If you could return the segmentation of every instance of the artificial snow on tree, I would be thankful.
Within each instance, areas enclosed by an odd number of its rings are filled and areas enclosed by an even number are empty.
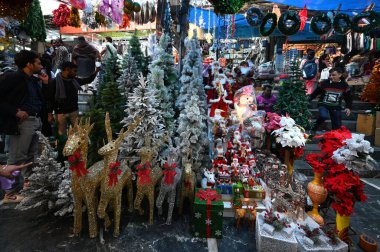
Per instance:
[[[29,6],[26,19],[25,20],[22,24],[22,30],[23,30],[30,36],[32,40],[44,42],[46,38],[47,34],[46,33],[46,27],[39,0],[33,0],[32,4]]]
[[[192,156],[194,162],[193,167],[194,170],[200,170],[201,166],[209,161],[208,148],[209,144],[207,134],[207,127],[206,123],[207,119],[207,111],[206,96],[203,85],[202,74],[202,62],[200,46],[195,31],[192,39],[186,39],[185,44],[187,48],[187,54],[184,60],[184,65],[181,78],[180,77],[181,85],[180,94],[177,100],[177,107],[180,111],[180,115],[178,121],[178,127],[176,131],[179,137],[176,141],[180,143],[180,149],[183,156],[191,150]]]
[[[193,160],[193,165],[192,169],[195,171],[200,171],[203,163],[207,161],[208,157],[208,148],[209,142],[207,133],[206,116],[201,110],[198,105],[200,103],[198,95],[194,94],[185,104],[183,109],[180,114],[178,121],[179,122],[177,130],[178,137],[176,141],[180,143],[179,147],[182,155],[185,155],[190,152]]]
[[[151,55],[152,61],[149,66],[150,72],[148,76],[148,83],[152,88],[156,89],[156,93],[157,101],[159,104],[159,108],[163,111],[163,115],[166,129],[170,135],[173,130],[174,124],[174,107],[175,93],[178,83],[178,77],[177,72],[174,66],[174,61],[172,55],[166,52],[167,46],[168,48],[169,38],[167,35],[163,34],[161,37],[159,45],[154,50],[153,54]],[[150,51],[154,46],[152,44]],[[153,43],[155,41],[150,41]]]
[[[120,68],[122,72],[121,71],[121,76],[119,77],[117,81],[119,85],[119,88],[124,96],[125,101],[128,101],[128,97],[129,93],[133,92],[133,89],[139,85],[138,74],[137,63],[131,54],[129,49],[128,51],[129,52],[125,54],[121,63],[121,67]]]
[[[292,118],[295,120],[296,124],[301,125],[305,130],[311,129],[312,125],[312,119],[311,121],[312,114],[308,108],[309,104],[308,96],[307,98],[304,82],[301,78],[302,77],[302,73],[297,62],[294,61],[290,63],[290,68],[288,72],[289,76],[283,85],[278,97],[274,108],[278,114],[284,115],[288,114]]]
[[[148,54],[152,59],[154,54],[155,55],[156,55],[156,51],[158,47],[157,42],[157,37],[155,33],[153,33],[149,35],[148,40]]]
[[[137,64],[137,67],[140,73],[141,71],[145,77],[148,73],[148,68],[147,59],[145,58],[143,53],[141,49],[141,44],[138,37],[137,37],[135,33],[131,38],[129,42],[130,49],[130,53],[131,55],[135,60]]]
[[[29,186],[20,192],[25,198],[17,205],[16,209],[23,210],[39,207],[43,207],[52,212],[62,212],[62,215],[72,212],[72,206],[73,202],[70,190],[65,190],[66,197],[63,201],[59,196],[62,190],[60,185],[67,184],[71,188],[70,178],[63,176],[68,167],[62,167],[61,163],[57,162],[56,159],[57,154],[50,145],[49,140],[39,132],[38,132],[40,140],[44,145],[44,149],[41,154],[41,155],[37,160],[37,165],[33,168],[33,172],[29,179]],[[63,209],[67,207],[67,211]]]
[[[129,96],[129,102],[125,111],[128,116],[123,122],[125,123],[124,127],[128,128],[131,124],[135,122],[136,118],[141,118],[141,123],[136,127],[134,131],[125,138],[121,148],[123,154],[129,157],[136,157],[136,151],[144,145],[144,140],[146,135],[152,136],[152,146],[160,146],[165,132],[164,120],[163,118],[162,111],[158,108],[158,104],[155,93],[155,90],[152,90],[150,86],[148,86],[141,72],[140,74],[139,79],[139,84]]]
[[[179,95],[176,101],[176,106],[179,111],[183,110],[186,101],[190,100],[193,95],[198,95],[199,99],[199,108],[203,114],[207,115],[207,107],[206,94],[204,90],[202,75],[202,68],[203,70],[201,50],[197,36],[196,30],[194,34],[192,39],[187,38],[185,41],[185,45],[187,50],[187,53],[184,59],[184,64],[182,72],[180,79],[181,84]]]
[[[365,86],[363,91],[360,96],[362,100],[372,102],[370,103],[380,104],[380,63],[377,63],[374,67],[371,73],[369,83]]]
[[[74,206],[73,201],[73,197],[71,187],[71,173],[69,169],[69,163],[65,162],[64,170],[61,176],[62,181],[61,182],[58,188],[57,195],[57,200],[48,208],[53,209],[55,209],[54,215],[59,216],[63,216],[74,213],[73,212]]]

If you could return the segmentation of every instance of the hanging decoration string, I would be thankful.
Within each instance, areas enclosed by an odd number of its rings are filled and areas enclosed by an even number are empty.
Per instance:
[[[231,37],[234,38],[235,26],[235,14],[233,14],[232,19]]]

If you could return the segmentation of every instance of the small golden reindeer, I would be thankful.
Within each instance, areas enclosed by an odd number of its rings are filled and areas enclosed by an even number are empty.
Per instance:
[[[196,179],[195,174],[192,169],[193,163],[192,164],[191,149],[188,154],[184,157],[182,159],[182,163],[184,167],[184,171],[182,176],[183,176],[181,184],[181,188],[179,192],[179,214],[182,215],[183,213],[183,207],[185,199],[188,198],[189,200],[190,206],[193,206],[195,194],[194,190],[195,188],[196,183]]]
[[[161,178],[163,174],[162,170],[158,165],[152,166],[152,162],[157,155],[157,150],[158,146],[151,146],[151,136],[146,136],[144,146],[138,150],[138,154],[140,158],[141,164],[137,166],[137,192],[134,204],[134,208],[139,211],[140,216],[144,214],[144,211],[141,207],[141,203],[144,197],[147,196],[149,203],[150,210],[149,217],[149,223],[153,224],[154,203],[154,199],[155,187]]]
[[[103,161],[97,162],[88,169],[86,169],[89,135],[94,125],[90,124],[90,120],[86,120],[85,122],[76,120],[73,127],[70,127],[68,133],[68,139],[63,151],[64,156],[69,157],[70,166],[70,170],[72,170],[72,190],[74,202],[74,235],[79,235],[82,229],[82,217],[83,201],[87,208],[89,227],[89,234],[90,238],[95,238],[97,235],[97,220],[96,215],[97,203],[97,199],[96,195],[98,187],[102,178],[102,172],[104,165]]]
[[[101,184],[101,195],[97,212],[99,218],[105,220],[105,227],[107,230],[111,223],[106,211],[108,205],[112,205],[114,213],[114,230],[113,234],[116,238],[120,233],[120,220],[121,208],[122,192],[125,185],[128,189],[128,200],[129,206],[128,211],[133,212],[133,196],[132,173],[125,161],[121,163],[117,162],[118,151],[123,139],[134,130],[141,121],[141,119],[136,120],[136,122],[129,127],[128,131],[124,132],[124,129],[121,130],[116,140],[112,140],[112,131],[108,112],[106,112],[105,125],[107,135],[108,143],[98,150],[99,155],[103,156],[104,160],[103,178]]]

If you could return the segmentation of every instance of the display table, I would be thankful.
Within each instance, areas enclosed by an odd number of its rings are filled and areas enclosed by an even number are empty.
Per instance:
[[[262,229],[264,213],[258,213],[256,220],[256,243],[257,251],[268,252],[266,251],[296,252],[298,245],[294,232],[290,235],[283,231],[277,232],[276,230],[273,235],[271,235]]]

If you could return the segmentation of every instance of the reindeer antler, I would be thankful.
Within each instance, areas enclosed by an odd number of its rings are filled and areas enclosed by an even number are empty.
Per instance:
[[[112,140],[112,130],[110,122],[109,113],[110,112],[106,112],[105,121],[105,126],[107,137],[108,142],[111,142]]]

